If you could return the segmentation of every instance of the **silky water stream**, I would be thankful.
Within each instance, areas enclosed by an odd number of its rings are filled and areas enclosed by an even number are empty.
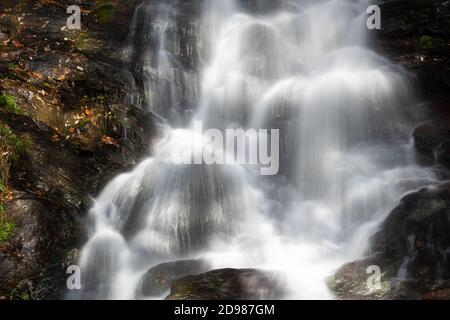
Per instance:
[[[431,170],[416,165],[410,137],[412,126],[403,116],[415,103],[406,73],[373,51],[370,46],[370,32],[366,26],[368,2],[364,1],[325,0],[321,1],[268,1],[204,0],[199,24],[204,60],[198,73],[187,70],[177,57],[181,49],[176,19],[179,1],[144,1],[136,10],[130,34],[130,48],[124,51],[127,59],[137,54],[131,45],[140,42],[139,61],[143,69],[145,98],[143,106],[164,119],[159,139],[153,147],[152,155],[130,172],[116,177],[97,197],[89,213],[91,236],[83,249],[80,261],[84,298],[119,299],[161,298],[140,296],[139,290],[140,280],[149,268],[162,262],[199,258],[207,259],[213,267],[253,268],[276,271],[284,278],[285,298],[302,299],[333,299],[325,280],[341,264],[363,256],[369,238],[403,194],[436,181]],[[218,154],[227,151],[205,140],[194,127],[200,123],[205,129],[262,129],[279,129],[279,172],[274,175],[262,175],[255,165],[235,164],[174,164],[173,152],[185,157],[200,155],[212,148]],[[187,96],[195,104],[191,111],[179,107]],[[197,44],[183,50],[200,50]],[[138,28],[138,18],[145,22]]]

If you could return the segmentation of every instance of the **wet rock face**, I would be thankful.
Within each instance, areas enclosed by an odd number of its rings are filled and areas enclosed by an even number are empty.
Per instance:
[[[180,0],[166,1],[143,0],[136,7],[122,53],[123,59],[129,72],[134,76],[129,79],[129,95],[134,104],[144,107],[162,116],[173,124],[189,121],[188,116],[196,107],[196,101],[198,100],[199,82],[198,72],[201,66],[206,50],[203,46],[203,36],[201,32],[202,21],[201,17],[203,1],[199,0],[184,1]]]
[[[448,213],[450,205],[450,183],[445,183],[438,186],[424,189],[403,198],[399,206],[393,210],[381,227],[381,231],[372,238],[372,251],[381,253],[398,261],[402,261],[405,257],[409,257],[412,261],[406,265],[407,271],[414,277],[425,277],[431,279],[445,278],[450,279],[449,249],[450,245],[450,218]]]
[[[330,285],[339,298],[374,298],[367,294],[366,280],[368,276],[364,274],[364,269],[369,262],[381,267],[384,281],[390,286],[389,290],[379,291],[378,298],[391,299],[445,299],[449,297],[448,293],[450,273],[450,266],[448,262],[450,245],[450,220],[449,216],[450,200],[449,183],[444,183],[437,186],[424,189],[405,196],[380,227],[380,231],[371,238],[369,246],[370,257],[344,266],[334,275]],[[442,165],[448,169],[450,164],[449,148],[450,132],[450,84],[448,77],[450,66],[449,34],[450,26],[450,6],[448,1],[439,0],[421,1],[394,0],[381,3],[382,19],[382,30],[375,32],[375,41],[380,51],[415,75],[415,92],[426,101],[423,115],[413,115],[412,119],[425,121],[414,130],[413,135],[418,155],[418,160],[421,165]]]
[[[439,146],[444,142],[450,141],[450,129],[445,121],[434,120],[436,121],[430,121],[419,126],[415,129],[413,134],[415,141],[416,148],[421,152],[427,154],[432,154],[438,146]]]
[[[203,273],[211,269],[209,263],[205,260],[187,260],[183,261],[179,261],[161,264],[151,268],[144,276],[141,285],[141,289],[140,296],[149,297],[158,297],[169,291],[173,282],[180,279],[193,275]]]
[[[430,120],[416,127],[413,133],[414,141],[417,152],[417,158],[419,164],[426,165],[440,164],[448,169],[450,168],[450,126],[447,120],[441,119],[434,120]]]
[[[281,298],[283,292],[282,290],[281,283],[276,274],[253,269],[221,269],[194,276],[190,276],[176,281],[172,284],[171,293],[165,300],[260,300]]]
[[[416,75],[418,80],[418,90],[425,99],[431,101],[446,101],[447,109],[448,114],[448,103],[450,96],[450,84],[448,76],[450,68],[450,51],[449,47],[450,25],[450,7],[447,0],[422,0],[418,1],[400,0],[382,2],[380,5],[382,14],[382,30],[376,32],[378,46],[385,54],[406,67]]]
[[[346,264],[337,270],[334,276],[328,279],[328,284],[339,299],[362,299],[367,300],[384,299],[389,296],[391,289],[391,278],[394,277],[397,269],[396,261],[381,255],[374,255],[374,256]],[[381,276],[379,287],[373,287],[369,286],[368,281],[372,271],[370,269],[371,266],[380,266]]]
[[[5,194],[0,194],[0,201],[5,209],[5,215],[14,227],[8,239],[0,244],[0,299],[53,299],[63,297],[66,283],[67,253],[84,243],[84,222],[86,210],[90,203],[90,196],[97,194],[110,178],[132,165],[145,151],[154,135],[153,116],[137,107],[124,103],[127,90],[127,82],[123,75],[119,49],[126,36],[136,1],[108,1],[109,19],[104,17],[98,1],[4,1],[0,4],[0,94],[12,99],[13,111],[0,106],[0,125],[11,129],[25,147],[23,161],[9,169]],[[64,30],[67,18],[66,8],[74,3],[83,8],[82,27],[80,31]]]
[[[76,227],[68,210],[58,206],[58,204],[36,198],[33,194],[17,191],[14,195],[14,200],[8,204],[8,211],[14,222],[14,231],[6,246],[0,250],[0,281],[2,285],[0,294],[3,298],[24,299],[40,299],[44,297],[58,296],[58,286],[55,286],[55,277],[65,272],[63,264],[56,262],[54,247],[60,247],[62,242],[70,243],[76,233]],[[35,281],[36,277],[43,280]]]
[[[363,260],[347,264],[338,270],[330,282],[330,286],[339,298],[362,299],[380,298],[385,299],[429,299],[433,297],[441,299],[448,298],[446,294],[450,285],[450,218],[449,214],[450,200],[450,183],[445,183],[440,185],[423,189],[417,192],[405,196],[381,226],[380,231],[370,239],[370,251],[373,255]],[[371,293],[368,289],[366,283],[369,275],[365,274],[368,265],[375,265],[380,267],[382,273],[381,286],[377,291]]]

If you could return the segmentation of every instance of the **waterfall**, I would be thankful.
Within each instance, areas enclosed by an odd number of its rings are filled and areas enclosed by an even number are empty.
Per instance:
[[[278,271],[285,279],[287,299],[332,299],[325,280],[343,262],[362,257],[366,249],[367,241],[404,193],[436,182],[436,178],[431,170],[416,165],[410,135],[413,125],[405,116],[415,105],[407,74],[371,49],[370,32],[366,26],[368,2],[363,0],[279,1],[205,0],[198,10],[202,10],[197,38],[193,21],[180,28],[185,31],[181,35],[176,32],[180,15],[186,14],[182,1],[145,1],[137,8],[124,56],[128,63],[143,74],[141,81],[146,98],[142,106],[168,120],[150,156],[130,172],[116,177],[98,196],[89,212],[91,237],[83,249],[80,264],[83,275],[83,298],[129,299],[146,298],[139,294],[139,283],[144,273],[152,266],[172,260],[203,257],[214,267],[254,268]],[[232,164],[175,164],[171,156],[175,150],[184,157],[196,157],[212,147],[194,128],[196,122],[201,122],[205,129],[278,129],[280,133],[280,172],[273,176],[261,176],[254,165]],[[197,42],[182,45],[183,35]]]

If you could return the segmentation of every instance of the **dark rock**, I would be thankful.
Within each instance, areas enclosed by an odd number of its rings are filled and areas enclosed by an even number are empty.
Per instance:
[[[450,300],[450,289],[444,289],[440,290],[437,290],[425,293],[420,297],[424,300]]]
[[[415,129],[413,135],[415,140],[415,144],[418,151],[427,154],[432,154],[438,146],[444,142],[450,141],[450,128],[447,123],[443,121],[436,120],[434,121],[430,121],[419,126]]]
[[[6,41],[9,37],[6,33],[0,32],[0,42]]]
[[[449,168],[450,168],[450,141],[447,141],[440,144],[436,151],[437,156],[437,160],[446,167]]]
[[[386,298],[389,294],[391,290],[391,285],[390,281],[392,277],[394,277],[397,270],[396,261],[385,257],[381,255],[375,255],[370,257],[346,264],[340,268],[334,275],[328,279],[328,284],[339,299],[361,299],[365,300],[380,299]],[[379,266],[381,273],[381,280],[380,287],[375,289],[369,287],[367,283],[368,280],[371,275],[368,271],[369,266]]]
[[[221,269],[194,276],[190,276],[174,282],[171,289],[171,293],[165,300],[245,300],[276,299],[281,297],[283,292],[280,280],[276,274],[268,272],[252,269]]]
[[[449,250],[450,246],[450,218],[448,212],[450,205],[450,183],[445,183],[439,186],[426,188],[414,193],[410,194],[403,198],[399,206],[394,209],[381,227],[381,231],[376,234],[371,240],[371,247],[373,252],[379,252],[402,263],[406,257],[412,258],[407,268],[413,277],[422,276],[432,279],[441,278],[450,278]]]
[[[141,290],[140,294],[143,296],[160,296],[169,291],[173,282],[188,276],[206,272],[212,268],[206,260],[199,259],[201,260],[189,260],[164,263],[151,268],[147,272],[144,276],[141,285]]]
[[[61,247],[61,243],[73,241],[75,227],[69,212],[64,213],[57,205],[43,199],[37,199],[34,195],[23,192],[14,192],[14,200],[7,207],[8,214],[14,222],[14,231],[5,248],[0,251],[0,281],[1,285],[0,294],[10,298],[22,299],[26,296],[30,298],[38,299],[52,294],[46,290],[54,290],[55,286],[53,282],[53,288],[41,288],[39,294],[36,289],[39,285],[39,281],[36,281],[46,270],[53,260],[57,249]]]
[[[389,290],[384,291],[376,298],[397,299],[423,299],[424,295],[433,296],[432,292],[439,290],[447,290],[450,286],[450,217],[449,213],[450,203],[450,183],[448,182],[437,186],[429,187],[405,196],[380,227],[380,231],[370,239],[370,251],[373,255],[365,260],[351,263],[344,266],[337,272],[330,283],[330,287],[335,291],[338,297],[349,298],[359,298],[367,296],[364,290],[367,278],[364,274],[364,268],[369,264],[377,265],[381,268],[386,284],[390,281]]]
[[[380,51],[413,72],[417,77],[417,90],[427,101],[450,101],[450,94],[448,76],[450,68],[450,52],[448,43],[450,26],[450,8],[441,0],[410,1],[406,0],[383,1],[380,5],[382,14],[382,30],[374,32]]]
[[[64,296],[67,264],[74,260],[67,255],[86,240],[82,226],[91,196],[97,194],[109,179],[117,173],[127,169],[148,149],[147,144],[154,135],[153,118],[141,109],[125,105],[126,85],[121,78],[122,68],[119,48],[127,33],[131,18],[137,1],[114,1],[114,15],[109,23],[99,25],[98,18],[91,10],[97,1],[24,1],[19,4],[15,1],[3,0],[0,7],[11,10],[0,16],[0,38],[7,34],[7,39],[0,47],[0,62],[1,92],[13,96],[17,105],[25,112],[21,115],[0,111],[0,124],[10,127],[20,139],[26,141],[26,155],[21,166],[14,166],[9,171],[8,186],[14,197],[5,206],[7,215],[15,225],[11,238],[0,246],[0,299],[58,299]],[[67,17],[66,8],[75,3],[83,8],[83,29],[79,31],[63,30]],[[22,24],[17,22],[21,16]]]

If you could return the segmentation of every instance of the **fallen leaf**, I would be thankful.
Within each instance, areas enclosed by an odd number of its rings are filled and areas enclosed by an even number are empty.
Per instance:
[[[43,79],[44,77],[41,73],[37,72],[33,72],[32,74],[37,78],[39,79]]]
[[[55,134],[51,137],[51,141],[54,142],[59,142],[60,140],[59,136],[57,135],[59,134]]]
[[[105,144],[110,145],[120,146],[119,145],[115,140],[115,139],[109,136],[103,136],[102,138],[102,142]]]
[[[19,41],[15,39],[12,41],[12,44],[17,48],[22,48],[23,46],[23,44]]]
[[[14,195],[12,191],[8,191],[7,195],[6,196],[6,200],[11,201],[14,199]]]

